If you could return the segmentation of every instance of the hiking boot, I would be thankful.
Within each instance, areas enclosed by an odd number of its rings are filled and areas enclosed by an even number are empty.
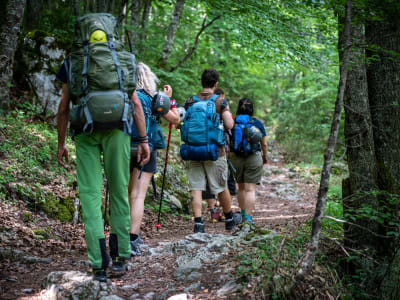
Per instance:
[[[202,223],[195,223],[194,228],[194,233],[202,233],[206,232],[204,230],[204,224]]]
[[[141,238],[139,233],[137,240],[137,242],[140,246],[140,244],[144,244],[144,242]]]
[[[94,280],[102,282],[107,282],[107,278],[105,269],[103,268],[93,268],[91,273],[92,273],[93,277],[93,281]]]
[[[220,217],[218,221],[222,222],[226,221],[224,220],[226,219],[224,214],[223,213],[222,211],[220,214]]]
[[[124,272],[126,269],[128,263],[128,259],[124,257],[119,256],[114,258],[113,257],[111,270],[115,272]]]
[[[252,219],[251,215],[245,215],[243,216],[242,214],[242,224],[247,224],[255,226],[256,225]]]
[[[135,241],[130,241],[131,249],[131,256],[137,256],[141,255],[141,251],[139,245],[142,244],[143,244],[143,240],[139,237],[134,240]]]
[[[234,213],[231,219],[226,219],[225,222],[225,228],[227,231],[231,231],[234,227],[242,222],[242,217],[240,213]]]
[[[220,214],[215,207],[214,209],[212,209],[210,210],[211,214],[211,222],[215,223],[216,222],[220,220]]]

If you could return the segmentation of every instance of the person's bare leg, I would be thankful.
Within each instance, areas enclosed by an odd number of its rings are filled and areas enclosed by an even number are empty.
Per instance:
[[[231,212],[231,197],[230,193],[228,189],[226,189],[218,194],[218,199],[223,209],[224,214]]]
[[[131,220],[130,233],[137,234],[137,236],[140,232],[140,228],[143,216],[144,210],[144,202],[148,186],[151,179],[153,173],[143,172],[140,179],[138,179],[139,174],[141,170],[134,168],[132,172],[131,172],[128,190],[129,192],[130,212]]]
[[[210,210],[215,208],[216,204],[216,199],[214,198],[208,198],[210,199],[206,199],[208,205],[208,209]]]
[[[237,198],[238,200],[239,206],[242,210],[246,208],[245,205],[245,184],[243,183],[239,183],[238,186]]]
[[[195,218],[201,217],[202,215],[202,191],[200,190],[194,190],[192,191],[191,192],[191,202],[193,214]]]
[[[245,204],[244,202],[245,213],[248,215],[252,215],[254,211],[255,206],[256,190],[256,184],[254,183],[246,183],[244,184],[245,198]]]

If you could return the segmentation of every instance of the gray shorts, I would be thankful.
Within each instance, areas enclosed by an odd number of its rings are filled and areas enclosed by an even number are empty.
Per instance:
[[[235,176],[237,183],[252,183],[259,184],[261,180],[262,175],[263,163],[261,152],[257,152],[252,154],[247,157],[240,156],[232,152],[230,154],[230,160],[235,168],[236,172]]]
[[[189,161],[186,168],[189,185],[189,190],[198,190],[205,191],[206,189],[207,180],[210,188],[210,192],[216,195],[227,189],[227,181],[228,169],[226,157],[225,155],[219,157],[217,161],[206,161],[202,162],[194,161]]]

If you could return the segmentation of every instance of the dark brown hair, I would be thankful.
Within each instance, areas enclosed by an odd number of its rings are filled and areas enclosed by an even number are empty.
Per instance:
[[[245,114],[246,115],[253,116],[254,110],[253,106],[253,102],[248,98],[241,98],[239,102],[236,115],[241,115]]]

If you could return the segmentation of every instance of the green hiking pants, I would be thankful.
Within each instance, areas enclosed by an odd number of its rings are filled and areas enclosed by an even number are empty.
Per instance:
[[[125,134],[120,130],[114,129],[105,131],[96,131],[90,135],[79,134],[75,137],[77,162],[77,180],[85,227],[85,235],[87,246],[88,256],[93,267],[100,268],[106,268],[109,262],[108,256],[106,252],[103,217],[101,208],[102,190],[103,181],[101,159],[101,152],[103,152],[104,169],[107,180],[110,196],[110,236],[115,244],[112,247],[110,238],[110,248],[114,248],[114,256],[111,252],[112,257],[119,256],[130,257],[130,240],[129,236],[130,220],[130,213],[128,195],[130,148],[130,136]]]

